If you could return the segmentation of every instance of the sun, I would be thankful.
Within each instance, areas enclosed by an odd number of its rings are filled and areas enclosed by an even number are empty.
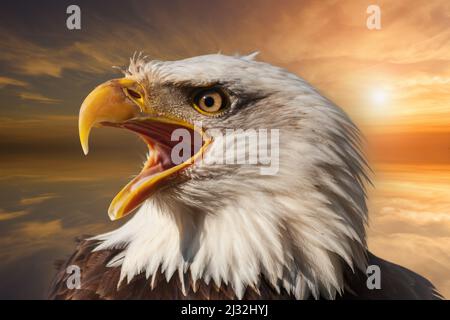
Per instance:
[[[386,104],[388,97],[387,90],[383,88],[377,88],[372,90],[370,98],[374,105],[381,106]]]
[[[368,103],[368,114],[372,117],[380,118],[385,119],[389,116],[391,107],[390,103],[391,93],[387,87],[383,86],[372,87],[372,88],[368,90],[366,98]]]

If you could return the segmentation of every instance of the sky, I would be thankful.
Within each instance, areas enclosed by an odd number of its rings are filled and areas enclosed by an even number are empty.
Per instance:
[[[0,298],[44,298],[52,276],[54,260],[66,257],[74,247],[73,238],[85,234],[94,234],[115,228],[122,222],[110,222],[106,213],[110,200],[137,170],[142,160],[145,147],[134,137],[113,129],[100,130],[92,141],[91,154],[86,158],[82,155],[77,133],[77,115],[82,100],[98,83],[122,75],[112,66],[125,67],[135,51],[141,51],[157,60],[174,60],[207,53],[244,54],[259,51],[258,59],[286,68],[305,79],[346,111],[360,128],[366,139],[365,149],[372,167],[374,187],[369,190],[370,224],[368,230],[369,248],[377,255],[407,267],[429,278],[446,297],[450,297],[450,4],[448,0],[417,1],[253,1],[39,1],[5,0],[0,13],[0,272]],[[81,30],[69,30],[66,26],[66,7],[75,3],[81,8]],[[375,3],[381,8],[381,29],[372,31],[366,27],[367,7]]]

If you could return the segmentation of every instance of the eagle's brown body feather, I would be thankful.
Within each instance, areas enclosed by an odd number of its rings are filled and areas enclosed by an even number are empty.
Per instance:
[[[195,291],[192,282],[186,275],[186,296],[182,293],[180,280],[176,274],[167,282],[164,275],[160,274],[155,280],[154,289],[151,288],[151,277],[147,279],[144,272],[135,277],[127,284],[125,279],[118,289],[117,286],[120,276],[120,267],[106,267],[109,261],[119,253],[121,249],[111,250],[104,250],[92,252],[96,245],[96,241],[79,240],[78,247],[72,256],[66,261],[59,263],[58,272],[53,283],[49,297],[51,299],[76,300],[92,299],[97,300],[122,299],[204,299],[211,300],[236,299],[236,295],[230,286],[222,285],[219,289],[212,281],[208,284],[198,280]],[[369,290],[366,285],[366,276],[360,272],[353,273],[348,269],[345,276],[346,286],[343,295],[336,298],[341,299],[437,299],[441,297],[430,282],[416,273],[397,265],[383,260],[369,253],[369,264],[378,265],[381,270],[381,289]],[[278,292],[262,279],[260,283],[259,292],[252,288],[247,288],[243,299],[295,299],[286,292]],[[81,289],[68,289],[66,282],[70,274],[66,273],[67,267],[71,265],[76,265],[80,267],[81,273]]]

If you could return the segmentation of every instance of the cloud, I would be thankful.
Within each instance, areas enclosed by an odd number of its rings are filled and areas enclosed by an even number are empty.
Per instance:
[[[0,211],[0,222],[3,221],[11,220],[27,215],[29,212],[25,210],[14,211],[10,212],[5,212],[1,210]]]
[[[46,221],[30,221],[19,224],[0,236],[0,241],[2,245],[0,248],[0,258],[4,264],[9,263],[15,260],[19,260],[42,250],[51,248],[52,250],[62,249],[69,252],[75,248],[74,241],[75,238],[85,234],[96,234],[105,230],[105,226],[101,224],[86,224],[79,226],[65,227],[60,219]]]
[[[29,116],[16,119],[11,117],[0,117],[0,129],[10,129],[19,127],[22,128],[41,128],[51,123],[61,123],[65,126],[76,124],[78,120],[78,116],[70,115],[47,115],[43,116],[41,115],[37,115],[32,117]]]
[[[46,222],[37,222],[33,221],[22,224],[16,231],[17,236],[30,238],[36,240],[47,239],[59,234],[63,231],[61,220],[57,219],[59,220],[54,220]]]
[[[20,205],[24,205],[25,206],[39,204],[45,201],[58,197],[56,194],[52,193],[45,193],[47,194],[42,194],[37,196],[25,198],[22,198],[19,202]]]
[[[445,297],[450,297],[450,281],[448,281],[450,260],[450,199],[448,191],[448,182],[450,178],[447,166],[437,167],[393,165],[376,168],[380,177],[375,182],[375,188],[370,197],[370,213],[369,248],[378,256],[411,269],[432,281]]]
[[[110,71],[112,66],[123,61],[123,57],[131,55],[133,49],[126,53],[124,48],[122,59],[111,47],[117,44],[111,34],[106,33],[100,36],[102,44],[96,39],[88,40],[62,45],[58,48],[50,48],[35,43],[27,39],[21,35],[4,29],[0,29],[4,37],[2,44],[3,49],[0,53],[0,60],[6,63],[11,71],[17,74],[36,77],[43,76],[58,78],[62,77],[63,72],[69,70],[93,73],[102,73]]]
[[[447,13],[450,9],[449,1],[441,0],[421,4],[418,10],[409,2],[378,1],[382,11],[382,30],[370,31],[366,26],[368,1],[345,1],[321,3],[314,1],[288,1],[281,7],[274,0],[262,3],[249,2],[244,5],[235,1],[215,3],[206,20],[203,14],[203,1],[179,2],[176,7],[159,3],[132,2],[125,5],[113,2],[107,10],[99,10],[96,4],[90,4],[91,12],[97,12],[95,17],[88,15],[83,18],[86,24],[94,20],[101,22],[101,26],[96,26],[67,40],[67,29],[56,30],[48,26],[42,30],[43,35],[51,34],[52,44],[40,43],[19,28],[4,27],[4,49],[0,53],[0,59],[15,73],[32,78],[39,77],[63,78],[64,72],[106,74],[113,65],[123,66],[134,51],[141,50],[157,59],[172,59],[220,51],[230,54],[261,50],[261,59],[287,68],[301,75],[342,106],[360,124],[366,127],[384,127],[404,129],[409,123],[431,129],[437,125],[443,129],[448,128],[450,97],[447,89],[450,76],[450,33]],[[392,93],[390,101],[381,111],[370,105],[370,92],[381,85],[389,87]],[[44,104],[57,103],[52,98],[27,94],[22,98]],[[124,17],[133,16],[133,22]],[[219,12],[228,12],[226,17]],[[202,21],[201,28],[196,21]]]
[[[0,76],[0,88],[2,88],[6,86],[12,86],[23,87],[27,87],[29,84],[27,82],[15,79],[8,77]]]
[[[77,52],[75,45],[70,45],[59,50],[47,48],[34,43],[28,40],[20,35],[9,32],[9,30],[0,30],[6,36],[3,40],[4,48],[9,48],[0,52],[0,61],[6,62],[12,70],[19,74],[31,76],[47,76],[60,78],[64,69],[73,69],[78,70],[83,67],[83,56],[79,56],[76,60]]]
[[[27,92],[21,92],[20,94],[19,92],[19,97],[24,100],[28,100],[41,103],[47,103],[52,104],[59,103],[62,101],[60,100],[48,97],[45,96],[39,93]]]

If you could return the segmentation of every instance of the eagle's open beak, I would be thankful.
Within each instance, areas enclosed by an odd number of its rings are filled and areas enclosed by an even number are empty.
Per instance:
[[[116,220],[127,215],[139,206],[156,190],[156,186],[161,184],[167,178],[194,163],[203,153],[210,140],[201,129],[187,122],[163,116],[152,116],[146,112],[145,99],[145,91],[136,81],[124,78],[109,81],[95,88],[86,98],[81,107],[79,117],[79,134],[82,147],[85,154],[89,152],[88,143],[89,135],[93,126],[110,126],[124,128],[136,133],[147,143],[149,150],[149,155],[141,172],[122,189],[112,201],[108,211],[111,220]],[[189,130],[191,140],[191,154],[182,156],[184,161],[173,161],[172,150],[180,141],[172,141],[172,132],[177,129]]]

